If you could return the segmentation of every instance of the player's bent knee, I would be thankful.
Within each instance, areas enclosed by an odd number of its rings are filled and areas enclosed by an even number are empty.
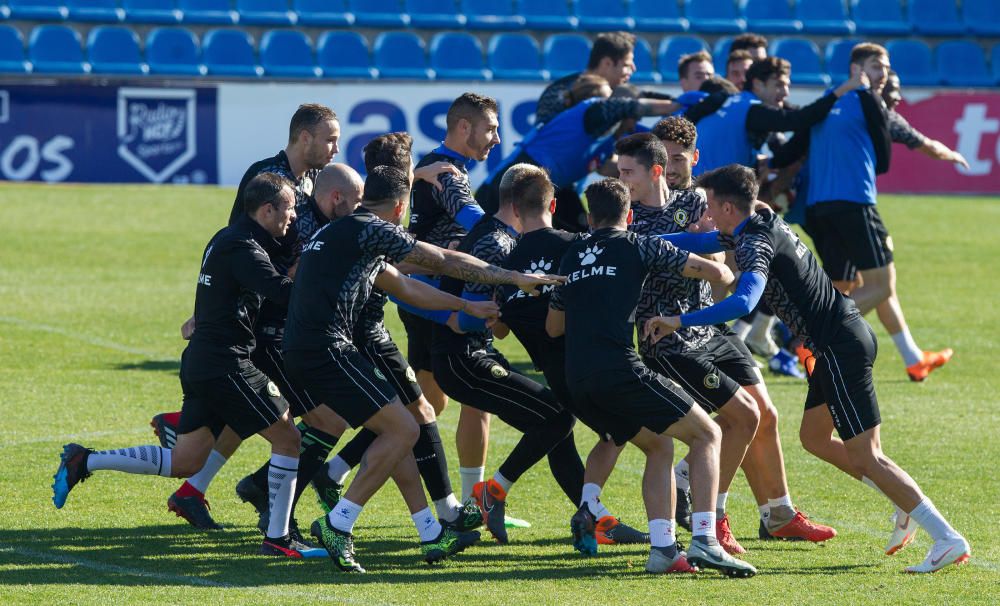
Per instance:
[[[416,401],[410,403],[407,408],[411,413],[418,424],[428,424],[436,421],[436,415],[435,410],[424,396],[420,396]]]

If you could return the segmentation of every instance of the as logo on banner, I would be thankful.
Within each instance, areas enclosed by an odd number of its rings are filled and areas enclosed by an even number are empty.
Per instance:
[[[192,89],[120,88],[118,94],[117,135],[119,144],[118,155],[141,174],[152,182],[161,183],[168,179],[196,155],[196,91]]]

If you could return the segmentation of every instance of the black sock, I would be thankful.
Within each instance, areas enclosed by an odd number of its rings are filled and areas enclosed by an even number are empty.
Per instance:
[[[437,501],[446,497],[452,493],[446,458],[442,442],[436,422],[431,422],[420,426],[420,433],[413,450],[419,472],[432,501]]]
[[[359,465],[364,454],[373,441],[377,438],[377,434],[367,429],[363,428],[358,432],[356,436],[339,451],[337,456],[344,460],[349,467],[354,468]]]
[[[522,474],[547,455],[560,442],[568,435],[572,428],[574,420],[570,414],[564,411],[540,424],[528,428],[502,465],[499,467],[499,471],[504,477],[512,482],[516,481]],[[580,490],[582,492],[582,483]]]
[[[336,444],[339,438],[324,432],[316,428],[307,426],[302,433],[297,481],[291,509],[293,518],[295,507],[301,495],[314,476],[326,460],[327,456]]]
[[[572,505],[576,506],[580,503],[582,496],[582,490],[584,474],[584,465],[581,460],[575,444],[574,434],[571,432],[548,453],[548,462],[553,476],[566,496],[570,499]]]

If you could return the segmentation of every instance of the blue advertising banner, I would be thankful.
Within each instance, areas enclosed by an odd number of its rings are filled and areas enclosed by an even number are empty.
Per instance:
[[[180,88],[100,85],[81,82],[65,83],[50,85],[0,85],[0,177],[7,180],[59,182],[182,183],[218,183],[216,87]]]

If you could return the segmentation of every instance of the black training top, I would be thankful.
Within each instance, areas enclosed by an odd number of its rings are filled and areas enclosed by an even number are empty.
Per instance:
[[[351,344],[357,319],[373,288],[374,280],[388,262],[396,262],[410,254],[416,244],[414,238],[400,227],[379,218],[362,206],[349,215],[328,224],[318,231],[302,250],[291,299],[283,344],[283,350],[322,350]]]
[[[767,211],[759,211],[748,219],[735,239],[735,259],[739,271],[758,273],[767,280],[763,298],[775,313],[794,334],[806,340],[806,346],[816,352],[823,350],[830,342],[832,336],[844,322],[859,313],[853,302],[838,291],[807,248],[784,221],[775,214]]]
[[[197,327],[183,356],[182,373],[189,380],[207,379],[225,375],[237,370],[248,358],[255,345],[253,326],[258,314],[263,296],[282,306],[287,306],[293,282],[277,272],[262,243],[273,243],[273,237],[249,216],[243,214],[231,225],[217,232],[205,249],[196,292],[194,317]]]
[[[659,238],[642,236],[615,227],[595,230],[589,239],[576,242],[570,245],[560,264],[559,274],[567,277],[567,282],[553,291],[550,304],[555,310],[565,310],[566,360],[567,380],[572,383],[608,370],[626,369],[640,361],[632,345],[636,307],[643,282],[651,271],[682,272],[689,255]]]
[[[392,338],[384,324],[384,308],[389,299],[388,294],[377,288],[373,288],[358,317],[355,325],[352,339],[355,344],[359,346],[364,343],[385,341]]]
[[[511,228],[494,216],[484,216],[473,227],[469,233],[458,246],[458,250],[496,266],[501,265],[515,245],[516,241]],[[489,349],[493,339],[491,330],[471,331],[460,335],[447,326],[435,323],[432,334],[432,353],[438,354],[455,353],[464,353]],[[476,300],[493,300],[498,298],[498,287],[494,285],[471,283],[445,275],[441,280],[441,290],[459,297],[466,293]]]
[[[452,163],[462,172],[458,177],[448,173],[439,174],[438,179],[444,189],[439,190],[432,184],[421,180],[413,183],[408,231],[419,240],[445,248],[460,240],[468,231],[457,220],[458,213],[466,206],[477,204],[470,188],[465,159],[455,154],[436,151],[425,155],[417,165],[417,169],[440,161]],[[448,151],[441,146],[438,150]]]

